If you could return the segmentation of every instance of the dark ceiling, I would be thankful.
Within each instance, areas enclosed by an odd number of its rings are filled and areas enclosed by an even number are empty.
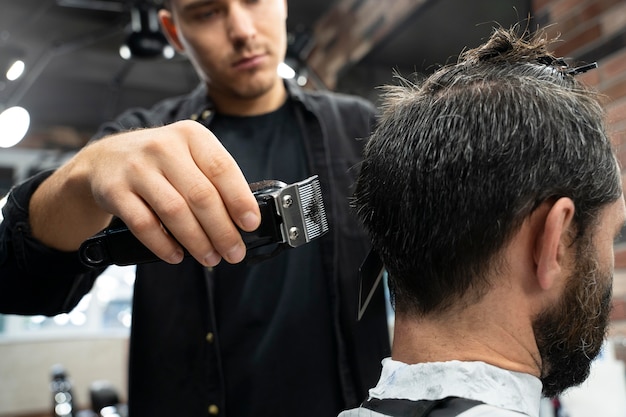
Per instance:
[[[118,53],[119,46],[125,39],[130,19],[129,0],[0,0],[0,62],[11,54],[21,53],[28,69],[23,77],[12,83],[0,77],[0,108],[19,105],[28,109],[31,114],[31,136],[37,137],[37,132],[72,132],[79,132],[82,137],[91,134],[101,122],[111,118],[129,106],[148,106],[164,97],[187,92],[198,83],[194,72],[184,57],[178,56],[171,60],[123,60]],[[363,85],[351,90],[370,91],[374,86],[390,80],[394,68],[404,71],[422,71],[455,58],[464,47],[477,46],[489,33],[496,22],[506,27],[526,18],[529,13],[529,0],[430,0],[373,49],[355,68],[375,69],[382,76],[360,78]],[[288,30],[311,27],[340,0],[289,0]],[[65,139],[58,139],[59,146],[73,147],[78,143],[67,134]],[[51,143],[39,143],[32,138],[21,146],[50,147]]]

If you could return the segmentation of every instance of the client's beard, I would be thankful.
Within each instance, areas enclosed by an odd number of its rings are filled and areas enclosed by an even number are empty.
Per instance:
[[[576,267],[566,284],[563,297],[557,304],[547,309],[536,318],[533,325],[534,334],[542,361],[541,378],[543,385],[543,394],[547,397],[553,397],[570,387],[580,384],[588,377],[592,361],[599,353],[606,335],[611,307],[613,273],[600,271],[595,250],[589,238],[583,238],[583,242],[578,245]]]

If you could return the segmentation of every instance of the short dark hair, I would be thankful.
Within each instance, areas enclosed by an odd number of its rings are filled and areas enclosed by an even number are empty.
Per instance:
[[[545,200],[569,197],[574,201],[577,238],[586,232],[602,207],[621,196],[621,182],[615,156],[605,130],[604,115],[598,97],[573,77],[563,61],[554,57],[546,48],[551,42],[542,32],[517,34],[515,29],[496,28],[488,41],[480,47],[464,52],[457,63],[442,68],[417,85],[404,80],[401,85],[387,87],[379,125],[367,144],[353,203],[388,271],[396,310],[421,315],[443,310],[460,301],[477,300],[489,287],[489,275],[502,266],[498,254],[526,218]]]

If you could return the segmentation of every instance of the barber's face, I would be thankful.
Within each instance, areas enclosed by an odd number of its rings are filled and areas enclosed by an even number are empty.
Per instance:
[[[200,75],[210,86],[212,92],[230,95],[243,98],[256,98],[273,87],[278,80],[277,65],[284,60],[286,48],[286,25],[287,11],[286,0],[171,0],[171,13],[164,11],[171,19],[173,26],[165,29],[172,41],[178,49],[186,54]]]
[[[548,397],[553,397],[568,388],[582,383],[588,376],[592,360],[599,354],[608,327],[611,304],[613,273],[613,240],[624,220],[624,203],[621,199],[603,212],[598,230],[592,238],[581,238],[582,242],[577,244],[575,266],[564,291],[561,301],[556,305],[547,309],[535,320],[534,331],[542,361],[542,371],[543,393]]]

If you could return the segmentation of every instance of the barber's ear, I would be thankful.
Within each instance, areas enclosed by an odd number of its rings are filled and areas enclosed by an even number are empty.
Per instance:
[[[168,40],[171,45],[180,53],[184,53],[184,48],[179,38],[177,28],[173,20],[172,13],[168,10],[164,9],[160,9],[158,14],[160,23],[164,34]]]
[[[575,210],[575,206],[572,200],[568,198],[560,198],[553,204],[547,208],[547,213],[543,219],[543,230],[538,231],[534,253],[538,283],[542,289],[549,290],[563,273],[568,259],[566,254],[571,245],[571,241],[573,233],[573,218]],[[551,204],[547,202],[543,204]]]

